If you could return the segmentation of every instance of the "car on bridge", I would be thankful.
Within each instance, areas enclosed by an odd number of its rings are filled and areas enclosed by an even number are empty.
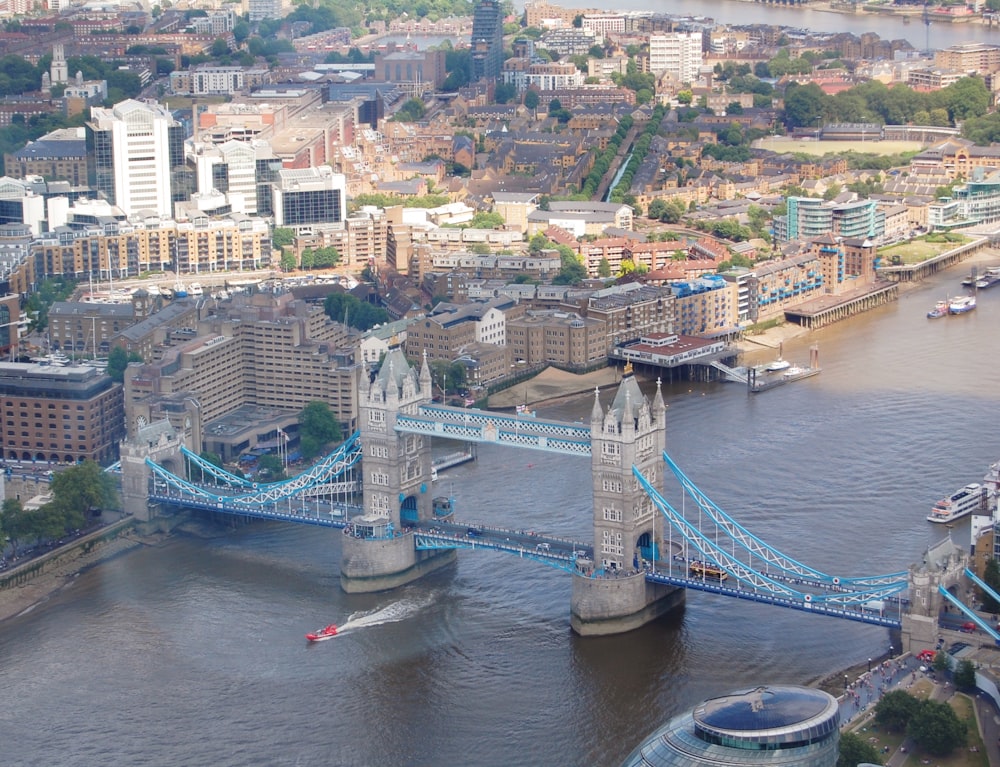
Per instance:
[[[478,529],[473,527],[469,527],[466,532],[467,537],[480,537],[483,533]]]
[[[551,550],[550,544],[546,542],[543,542],[536,545],[536,550],[543,551],[547,552]]]
[[[964,633],[973,633],[976,631],[977,627],[975,623],[970,621],[964,623],[960,626],[959,630]]]

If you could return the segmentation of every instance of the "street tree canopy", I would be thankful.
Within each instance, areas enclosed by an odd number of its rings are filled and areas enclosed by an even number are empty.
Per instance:
[[[312,401],[304,407],[298,416],[300,441],[300,451],[305,457],[310,458],[319,454],[328,444],[339,443],[342,439],[342,433],[340,424],[327,403],[320,401]]]

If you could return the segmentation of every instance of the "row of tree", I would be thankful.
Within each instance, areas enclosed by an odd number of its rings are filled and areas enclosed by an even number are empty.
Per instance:
[[[611,202],[623,202],[626,195],[629,194],[634,176],[641,166],[649,150],[652,140],[657,134],[667,111],[666,107],[662,104],[656,106],[649,121],[641,134],[632,147],[632,153],[620,178],[612,191],[610,198]]]
[[[16,557],[24,544],[49,542],[85,526],[89,514],[98,510],[119,509],[120,505],[115,481],[95,462],[89,460],[55,473],[51,482],[52,500],[33,510],[25,510],[19,499],[9,498],[3,502],[0,517],[0,540],[7,538]]]
[[[791,83],[785,91],[785,123],[789,128],[818,126],[825,122],[858,123],[951,125],[985,115],[990,108],[990,94],[981,78],[971,76],[962,78],[948,87],[936,91],[918,92],[903,83],[889,86],[874,80],[863,83],[829,97],[814,83],[803,85]]]
[[[603,178],[610,168],[618,153],[619,149],[632,127],[634,121],[631,116],[627,115],[620,120],[616,131],[608,143],[607,147],[596,159],[581,188],[581,193],[585,199],[591,199],[595,196]]]

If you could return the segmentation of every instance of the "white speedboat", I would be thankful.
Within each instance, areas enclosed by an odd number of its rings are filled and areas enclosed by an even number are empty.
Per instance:
[[[787,370],[791,367],[791,362],[779,358],[765,366],[765,370],[768,372],[779,372]]]

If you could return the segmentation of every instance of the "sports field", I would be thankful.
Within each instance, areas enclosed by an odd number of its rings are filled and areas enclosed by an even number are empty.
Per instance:
[[[794,139],[783,137],[767,137],[754,142],[753,147],[781,153],[803,153],[820,156],[828,153],[855,152],[882,155],[890,155],[921,150],[924,145],[917,141],[842,141],[803,139]]]

